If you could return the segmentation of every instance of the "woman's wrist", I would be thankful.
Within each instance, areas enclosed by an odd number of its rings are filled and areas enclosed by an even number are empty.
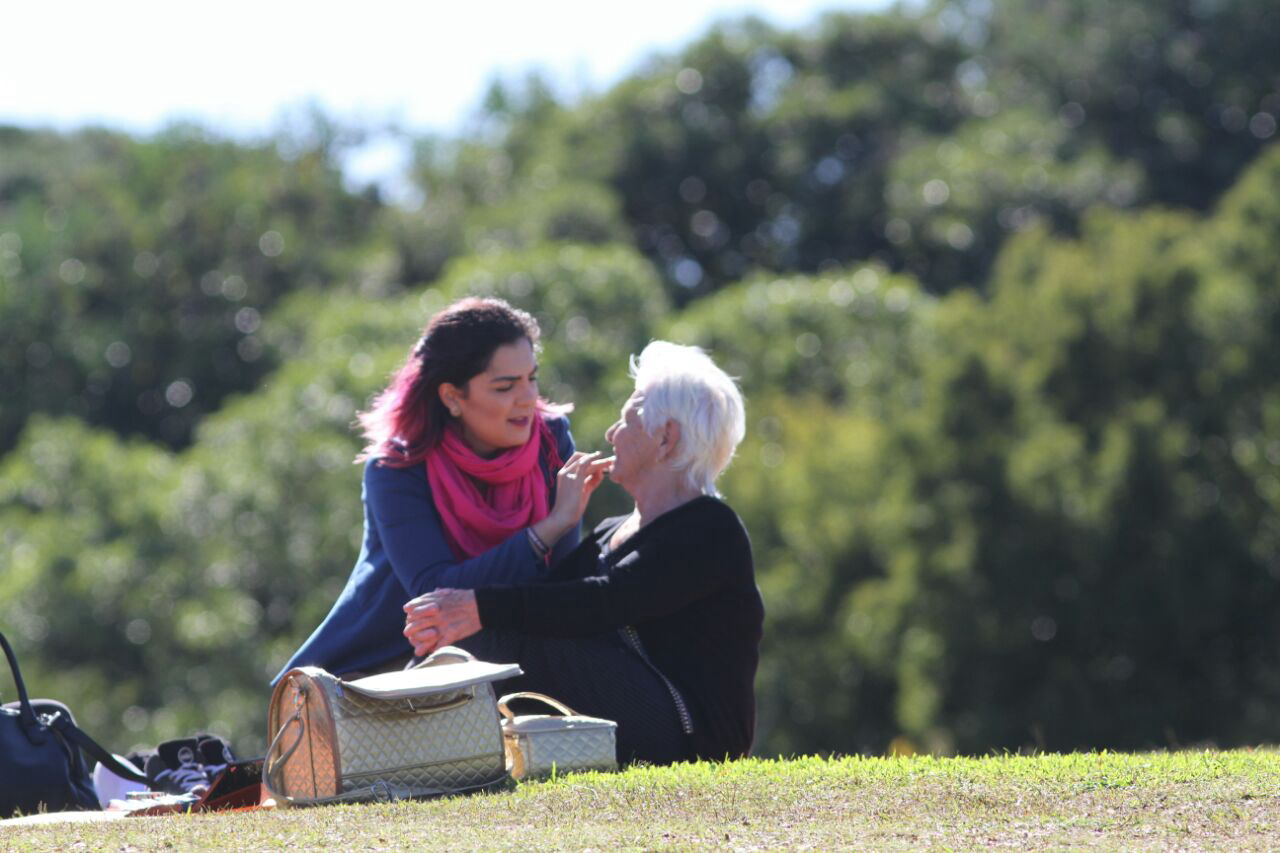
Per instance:
[[[535,554],[539,559],[543,559],[550,553],[550,547],[531,526],[525,530],[531,547]]]
[[[548,551],[554,548],[556,544],[568,530],[569,525],[563,525],[554,516],[550,515],[529,527],[529,531],[547,546]]]

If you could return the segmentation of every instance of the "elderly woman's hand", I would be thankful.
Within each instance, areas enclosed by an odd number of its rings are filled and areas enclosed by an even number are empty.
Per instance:
[[[438,589],[413,599],[405,604],[406,624],[403,633],[412,645],[416,656],[424,657],[439,647],[453,644],[478,632],[482,628],[473,590]]]

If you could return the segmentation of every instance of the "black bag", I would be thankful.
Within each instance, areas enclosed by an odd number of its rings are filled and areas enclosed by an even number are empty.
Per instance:
[[[62,703],[52,700],[29,700],[13,649],[1,633],[0,643],[8,660],[20,700],[0,706],[0,818],[8,818],[19,812],[26,814],[72,810],[96,810],[100,807],[82,748],[116,774],[131,780],[145,783],[145,777],[124,767],[114,757],[75,726],[70,710]]]

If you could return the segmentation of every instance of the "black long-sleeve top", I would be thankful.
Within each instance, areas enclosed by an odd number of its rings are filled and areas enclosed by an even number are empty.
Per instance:
[[[723,501],[703,495],[654,519],[612,552],[603,547],[626,517],[607,519],[556,567],[545,581],[526,585],[475,589],[481,625],[552,637],[591,636],[629,625],[635,627],[653,664],[680,690],[694,718],[693,747],[699,758],[714,760],[744,756],[750,751],[755,727],[754,683],[765,610],[755,581],[749,537],[738,516]]]

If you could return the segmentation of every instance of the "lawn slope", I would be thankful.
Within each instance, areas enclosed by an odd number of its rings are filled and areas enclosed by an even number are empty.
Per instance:
[[[995,848],[1200,849],[1262,850],[1280,847],[1280,752],[1270,750],[1020,756],[953,759],[922,757],[765,760],[633,769],[621,774],[586,774],[521,785],[500,793],[429,801],[123,820],[110,823],[0,828],[0,848],[7,850],[319,850],[496,849],[500,850],[721,848],[726,849],[881,849],[894,850]]]

